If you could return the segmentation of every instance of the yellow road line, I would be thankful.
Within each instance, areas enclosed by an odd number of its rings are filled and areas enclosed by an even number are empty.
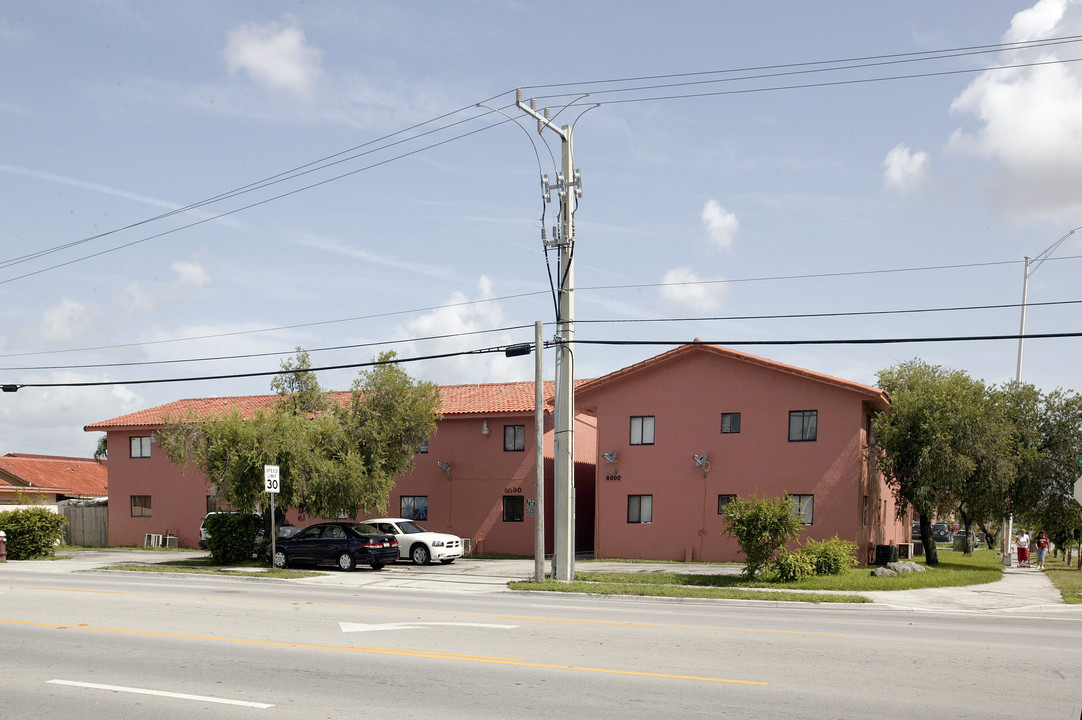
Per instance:
[[[841,634],[801,631],[748,628],[739,628],[699,625],[656,623],[639,623],[619,621],[585,620],[508,615],[451,610],[422,610],[375,606],[337,603],[318,603],[309,601],[252,599],[229,597],[230,601],[266,604],[305,605],[303,606],[371,610],[398,613],[412,613],[423,612],[429,614],[478,617],[522,621],[603,626],[703,630],[711,630],[732,632],[792,635],[818,637],[845,637]],[[155,593],[120,591],[107,591],[52,587],[34,587],[29,589],[97,593],[123,595],[127,594],[218,601],[222,599],[214,596],[174,593]]]
[[[137,635],[293,648],[352,652],[462,661],[556,670],[563,670],[629,676],[762,686],[767,686],[766,682],[745,680],[598,668],[530,662],[516,658],[409,650],[360,646],[347,646],[341,647],[310,644],[197,635],[88,626],[24,621],[0,620],[2,624],[63,629],[84,630]]]

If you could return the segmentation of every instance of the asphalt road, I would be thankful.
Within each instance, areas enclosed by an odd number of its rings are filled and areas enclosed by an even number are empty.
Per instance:
[[[443,566],[384,574],[333,574],[330,582],[285,582],[214,577],[72,571],[50,563],[0,565],[0,718],[336,718],[343,717],[444,718],[729,718],[1080,718],[1082,694],[1075,672],[1082,664],[1082,614],[932,613],[889,606],[828,606],[510,593],[488,585],[493,566],[461,567],[475,591],[439,579],[453,576]],[[413,587],[396,587],[396,577],[419,579]]]

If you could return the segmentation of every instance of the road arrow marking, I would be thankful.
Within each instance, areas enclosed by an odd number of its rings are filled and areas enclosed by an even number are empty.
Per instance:
[[[431,622],[401,623],[367,624],[339,622],[342,632],[357,632],[390,631],[420,629],[431,626],[447,626],[504,629],[513,629],[519,626],[512,625],[477,623]]]

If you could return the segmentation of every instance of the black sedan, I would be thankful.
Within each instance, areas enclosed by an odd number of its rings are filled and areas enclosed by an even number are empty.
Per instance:
[[[345,521],[319,523],[309,526],[289,538],[277,540],[272,564],[277,568],[284,568],[295,563],[321,564],[334,563],[343,571],[353,570],[360,564],[366,564],[377,570],[397,560],[399,551],[397,540],[394,535],[385,534],[368,524]]]

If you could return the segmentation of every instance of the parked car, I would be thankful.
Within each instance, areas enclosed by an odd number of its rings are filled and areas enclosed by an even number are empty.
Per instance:
[[[221,514],[238,514],[237,511],[213,511],[207,513],[200,524],[198,545],[200,549],[207,549],[207,540],[210,536],[206,526],[207,519],[214,515]],[[256,516],[259,517],[258,513],[252,513]],[[262,531],[260,531],[261,535],[262,537]]]
[[[374,526],[383,532],[393,534],[398,539],[400,558],[410,560],[417,565],[426,565],[434,559],[448,565],[463,554],[463,541],[457,536],[444,533],[430,532],[415,521],[402,518],[378,518],[363,521]]]
[[[921,541],[920,528],[920,522],[912,522],[911,541],[913,542],[917,542]]]
[[[361,564],[368,564],[376,571],[397,560],[399,551],[399,543],[393,535],[387,534],[368,524],[348,521],[318,523],[308,526],[291,537],[277,541],[272,561],[275,568],[284,568],[296,563],[317,564],[333,563],[342,570],[351,571]]]
[[[950,542],[954,536],[950,525],[944,522],[938,522],[933,525],[932,532],[932,538],[934,542]]]

